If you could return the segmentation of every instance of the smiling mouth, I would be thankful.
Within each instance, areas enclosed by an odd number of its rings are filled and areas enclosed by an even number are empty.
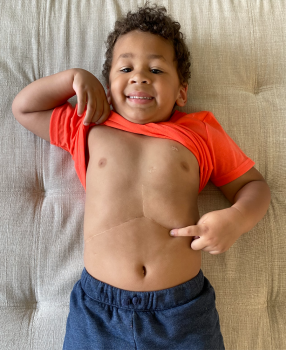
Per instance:
[[[132,96],[127,96],[127,98],[132,99],[136,99],[147,100],[151,100],[154,98],[152,97],[146,97]]]
[[[151,105],[155,99],[151,96],[145,96],[148,94],[142,95],[144,96],[137,94],[139,95],[127,95],[127,100],[131,106],[138,106],[138,107],[142,106],[142,107],[146,105],[147,106]]]

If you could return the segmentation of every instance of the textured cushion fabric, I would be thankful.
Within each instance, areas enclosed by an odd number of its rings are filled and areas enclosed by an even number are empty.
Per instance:
[[[20,125],[12,115],[11,106],[14,96],[25,86],[36,79],[68,68],[79,67],[91,71],[103,82],[101,73],[105,49],[104,42],[117,17],[145,1],[107,0],[60,0],[0,0],[0,85],[1,89],[0,104],[0,223],[0,349],[23,349],[56,350],[62,347],[71,289],[83,270],[83,218],[85,193],[76,175],[71,157],[68,153],[35,136]],[[192,75],[188,94],[189,102],[183,110],[190,113],[209,109],[228,133],[249,157],[255,161],[257,169],[262,173],[271,188],[272,200],[267,215],[255,228],[241,237],[226,253],[214,256],[203,253],[203,271],[216,289],[217,303],[226,350],[286,350],[286,237],[285,233],[286,143],[286,0],[199,0],[164,0],[155,2],[165,5],[174,18],[180,22],[192,55]],[[230,206],[227,201],[216,187],[210,182],[199,196],[200,214]]]

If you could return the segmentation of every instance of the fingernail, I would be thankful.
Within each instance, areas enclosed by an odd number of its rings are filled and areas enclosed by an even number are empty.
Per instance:
[[[90,124],[85,122],[83,123],[86,127],[87,126]]]
[[[175,230],[171,230],[170,233],[171,236],[175,236]]]

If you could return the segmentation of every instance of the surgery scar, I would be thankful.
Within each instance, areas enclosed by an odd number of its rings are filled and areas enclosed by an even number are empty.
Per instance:
[[[136,217],[119,224],[112,227],[108,229],[101,232],[97,233],[93,235],[84,241],[87,243],[97,236],[105,233],[115,228],[125,224],[132,221],[143,218],[146,218],[158,225],[168,230],[169,232],[169,229],[161,225],[150,217],[146,216],[145,212],[144,201],[144,185],[142,184],[141,192],[142,196],[142,207],[143,215],[139,217]]]

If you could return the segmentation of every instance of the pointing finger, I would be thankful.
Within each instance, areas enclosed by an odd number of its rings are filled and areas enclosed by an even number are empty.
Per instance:
[[[196,237],[200,236],[200,229],[198,225],[194,225],[190,226],[178,229],[174,229],[170,231],[170,235],[173,236],[191,236]]]

